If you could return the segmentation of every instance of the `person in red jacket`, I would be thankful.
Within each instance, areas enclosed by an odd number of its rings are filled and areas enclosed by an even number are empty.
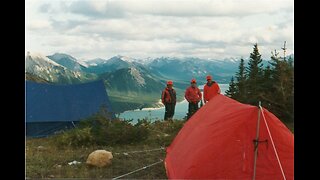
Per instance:
[[[161,98],[162,102],[165,106],[165,111],[164,120],[172,120],[173,116],[175,112],[176,98],[176,92],[173,88],[173,83],[170,79],[168,82],[167,80],[167,87],[162,91],[162,95]]]
[[[206,77],[207,81],[207,82],[204,87],[204,103],[208,102],[211,99],[216,95],[221,93],[220,87],[219,86],[217,82],[213,81],[212,80],[212,76],[209,75]]]
[[[199,108],[198,104],[201,99],[202,99],[202,95],[200,90],[197,86],[196,80],[194,79],[192,79],[191,82],[191,86],[186,89],[185,94],[185,98],[189,103],[188,110],[188,114],[187,119],[189,119]]]

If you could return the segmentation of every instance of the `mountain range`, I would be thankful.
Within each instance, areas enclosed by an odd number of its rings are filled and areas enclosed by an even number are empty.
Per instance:
[[[40,54],[28,52],[25,61],[25,71],[32,75],[36,76],[49,82],[60,84],[65,84],[80,83],[90,81],[97,78],[97,75],[84,72],[80,70],[76,70],[70,66],[69,68],[65,66],[67,62],[71,62],[69,64],[75,60],[66,60],[66,59],[62,61],[62,65],[56,62],[60,62],[55,59],[51,59],[47,57]]]
[[[80,61],[70,55],[62,53],[56,53],[52,55],[46,56],[36,53],[32,53],[28,52],[25,61],[26,79],[43,83],[64,84],[82,83],[102,79],[104,82],[112,104],[116,112],[122,112],[125,110],[147,107],[152,107],[159,106],[158,102],[165,84],[168,79],[173,80],[175,89],[177,90],[178,100],[183,100],[184,91],[189,85],[189,81],[193,78],[197,79],[199,85],[205,83],[205,76],[211,74],[217,83],[228,83],[237,70],[239,65],[239,59],[226,59],[222,60],[204,59],[193,57],[180,58],[168,57],[139,59],[118,55],[108,59],[97,58],[92,60]]]

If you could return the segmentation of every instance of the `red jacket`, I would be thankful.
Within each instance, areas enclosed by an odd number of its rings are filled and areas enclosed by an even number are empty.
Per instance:
[[[172,98],[171,96],[168,88],[165,88],[162,92],[162,94],[161,99],[163,104],[168,103],[174,103],[175,105],[176,101],[176,92],[172,87]]]
[[[210,87],[207,82],[207,84],[205,84],[204,89],[204,101],[205,103],[215,96],[216,95],[221,93],[220,87],[219,87],[218,83],[217,83],[213,81]]]
[[[197,103],[201,100],[202,96],[200,89],[198,87],[194,87],[194,89],[191,85],[190,87],[186,89],[185,96],[186,100],[189,102]]]

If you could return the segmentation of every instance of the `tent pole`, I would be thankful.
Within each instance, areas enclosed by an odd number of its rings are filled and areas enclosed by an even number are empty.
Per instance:
[[[251,179],[255,180],[256,174],[256,164],[257,158],[259,138],[260,121],[260,117],[261,109],[260,110],[261,105],[261,101],[259,101],[258,114],[257,126],[256,137],[254,141],[254,161],[253,174],[253,178]]]

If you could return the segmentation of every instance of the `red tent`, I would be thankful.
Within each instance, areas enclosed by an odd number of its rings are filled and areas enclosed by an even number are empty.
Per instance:
[[[273,179],[283,179],[292,180],[294,175],[294,136],[288,128],[275,116],[265,108],[261,107],[243,104],[236,101],[223,95],[217,95],[199,110],[188,120],[175,138],[171,145],[167,149],[167,154],[165,159],[165,163],[168,179],[264,179],[268,180]],[[255,152],[255,144],[258,145]]]

